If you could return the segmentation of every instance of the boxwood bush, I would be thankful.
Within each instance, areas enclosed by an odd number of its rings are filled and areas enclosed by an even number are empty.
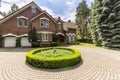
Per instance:
[[[79,63],[81,59],[81,56],[79,50],[68,48],[61,48],[64,49],[69,50],[73,52],[74,54],[70,56],[60,57],[55,58],[51,57],[52,58],[40,56],[35,55],[36,53],[44,50],[53,49],[51,48],[38,48],[40,49],[36,49],[31,51],[26,54],[26,62],[36,67],[41,68],[47,68],[51,69],[60,68],[69,67]],[[57,49],[59,49],[58,47]]]

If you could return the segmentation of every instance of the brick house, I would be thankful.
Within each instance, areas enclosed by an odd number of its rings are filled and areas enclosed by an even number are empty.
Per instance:
[[[24,47],[31,46],[31,44],[28,40],[28,35],[29,31],[33,28],[36,28],[37,32],[37,34],[39,38],[40,45],[43,44],[50,44],[52,41],[52,34],[56,34],[58,37],[58,41],[59,43],[72,42],[76,42],[76,25],[69,20],[68,22],[64,22],[60,17],[56,18],[53,18],[50,14],[45,11],[42,10],[38,5],[33,2],[30,3],[21,8],[15,12],[11,14],[0,20],[0,34],[1,34],[3,38],[2,45],[4,47],[15,47],[16,45],[16,40],[19,36],[21,42],[21,46]],[[65,38],[65,34],[66,36],[66,41]]]

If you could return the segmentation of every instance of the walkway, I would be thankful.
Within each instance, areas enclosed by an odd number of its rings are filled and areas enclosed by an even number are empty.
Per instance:
[[[106,49],[98,48],[91,48],[75,46],[71,46],[71,47],[79,49],[81,52],[82,57],[83,59],[83,63],[80,64],[70,68],[61,69],[57,69],[51,70],[41,69],[35,68],[25,63],[25,56],[26,52],[30,50],[30,48],[28,49],[0,49],[0,80],[120,80],[120,51],[115,51]]]

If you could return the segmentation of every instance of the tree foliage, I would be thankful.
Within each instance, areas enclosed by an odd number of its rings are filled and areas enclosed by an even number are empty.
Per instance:
[[[85,0],[84,0],[80,3],[79,4],[76,11],[77,12],[76,17],[76,24],[78,25],[80,36],[81,34],[81,38],[89,37],[88,36],[89,32],[88,29],[89,31],[88,26],[89,16],[90,10],[87,5]]]
[[[1,12],[0,10],[0,15],[2,15],[4,17],[18,10],[19,9],[18,5],[14,4],[11,6],[11,11],[10,9],[7,13],[5,12]]]
[[[2,41],[2,35],[0,33],[0,44]]]
[[[34,28],[29,32],[29,35],[28,39],[31,44],[32,44],[32,47],[36,47],[39,46],[38,37],[37,36],[36,29]]]
[[[118,0],[95,0],[95,1],[92,7],[91,14],[91,23],[92,37],[94,41],[94,43],[98,45],[98,44],[101,45],[102,45],[109,48],[119,48],[120,50],[120,1]]]

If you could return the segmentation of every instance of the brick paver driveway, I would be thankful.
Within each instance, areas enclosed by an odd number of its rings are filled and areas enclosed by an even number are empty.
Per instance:
[[[81,50],[81,54],[83,59],[83,63],[80,64],[76,66],[70,68],[62,69],[57,69],[51,70],[41,69],[35,68],[25,63],[25,55],[27,51],[31,50],[30,48],[28,49],[0,49],[0,80],[120,80],[120,51],[115,51],[106,49],[98,48],[89,48],[85,47],[71,46],[72,47],[76,48],[80,50]]]

